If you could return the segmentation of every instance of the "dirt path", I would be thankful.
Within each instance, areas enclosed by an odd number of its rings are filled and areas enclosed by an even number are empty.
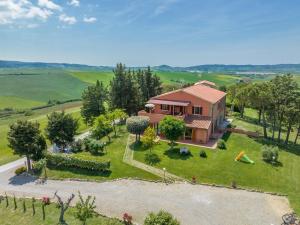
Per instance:
[[[0,194],[6,192],[21,197],[41,197],[46,196],[53,197],[55,190],[64,198],[68,198],[72,192],[76,194],[79,190],[83,195],[91,195],[96,197],[97,212],[108,216],[121,218],[124,212],[130,213],[138,224],[142,224],[145,217],[150,211],[158,211],[161,209],[167,210],[180,220],[182,225],[219,225],[223,224],[238,225],[244,224],[251,225],[276,225],[281,223],[281,215],[290,211],[287,199],[282,197],[259,193],[198,185],[193,185],[186,183],[181,183],[169,184],[132,180],[120,180],[100,183],[92,182],[68,181],[59,181],[49,180],[44,185],[36,184],[34,178],[22,176],[15,177],[12,170],[0,174]]]

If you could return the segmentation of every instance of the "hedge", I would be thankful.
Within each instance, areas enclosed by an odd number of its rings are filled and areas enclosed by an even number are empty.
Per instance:
[[[62,154],[47,154],[46,159],[47,157],[47,165],[52,166],[56,166],[70,167],[84,169],[95,171],[102,171],[100,172],[108,171],[110,167],[110,161],[98,162],[99,161],[86,160]]]

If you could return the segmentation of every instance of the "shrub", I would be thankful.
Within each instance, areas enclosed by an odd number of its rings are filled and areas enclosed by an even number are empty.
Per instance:
[[[149,214],[146,218],[144,222],[144,225],[180,225],[179,221],[174,218],[171,214],[165,211],[161,210],[160,212],[156,214],[152,213]]]
[[[262,157],[264,161],[274,163],[278,161],[279,153],[278,147],[276,147],[264,145],[261,149],[262,149]]]
[[[157,154],[153,153],[146,153],[145,155],[145,159],[144,159],[146,163],[152,165],[157,163],[160,162],[160,159]]]
[[[84,144],[82,140],[78,140],[74,142],[73,142],[71,146],[71,151],[74,153],[82,152],[84,148]]]
[[[103,153],[105,144],[97,141],[91,141],[89,144],[89,151],[92,155],[96,155],[101,154]]]
[[[15,170],[15,173],[17,176],[22,174],[23,173],[27,171],[26,167],[23,166],[18,168]]]
[[[100,172],[108,171],[110,167],[110,161],[99,162],[97,161],[87,160],[81,159],[67,155],[61,154],[49,154],[46,156],[47,160],[47,165],[52,166],[56,166],[68,167],[84,169],[95,171],[102,171]]]
[[[82,151],[83,150],[87,151],[94,155],[102,154],[104,151],[105,143],[100,142],[93,139],[87,138],[86,137],[83,141]]]
[[[217,144],[217,147],[220,149],[226,149],[226,145],[224,140],[222,139],[220,139]]]
[[[199,157],[206,158],[207,158],[207,155],[205,151],[203,150],[201,150],[199,155],[201,156]]]

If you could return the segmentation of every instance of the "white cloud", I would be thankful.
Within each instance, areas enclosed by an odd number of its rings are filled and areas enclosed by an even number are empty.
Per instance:
[[[155,15],[153,16],[157,16],[161,14],[162,14],[169,9],[170,6],[178,2],[180,0],[164,0],[161,4],[156,7],[153,14]]]
[[[7,24],[13,24],[19,22],[23,23],[27,20],[46,20],[53,12],[50,10],[45,8],[41,8],[32,4],[30,1],[26,0],[0,0],[0,25]]]
[[[77,7],[80,5],[80,1],[78,0],[69,0],[68,2],[68,6],[69,5]]]
[[[63,14],[59,16],[59,19],[60,21],[65,23],[71,25],[75,24],[77,21],[77,19],[75,17],[71,16],[67,16],[66,14]]]
[[[42,7],[52,10],[56,10],[61,11],[62,9],[62,7],[50,0],[38,0],[38,4],[41,8]]]
[[[89,23],[93,23],[97,21],[97,18],[93,17],[84,17],[83,20],[84,22]]]

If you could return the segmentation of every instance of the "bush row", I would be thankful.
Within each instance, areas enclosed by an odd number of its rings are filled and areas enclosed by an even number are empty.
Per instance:
[[[108,171],[110,167],[110,161],[98,162],[99,161],[86,160],[66,155],[60,154],[47,154],[46,159],[47,157],[47,164],[50,166],[57,166],[70,167],[84,169],[96,171],[102,171],[100,172]]]

